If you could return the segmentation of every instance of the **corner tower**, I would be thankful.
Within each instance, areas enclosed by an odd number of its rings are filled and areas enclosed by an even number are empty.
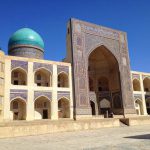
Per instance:
[[[25,57],[32,58],[43,59],[44,55],[44,44],[43,40],[40,35],[33,30],[29,28],[23,28],[17,31],[10,37],[8,45],[8,54],[14,56]]]
[[[73,83],[74,93],[74,103],[75,111],[74,113],[76,118],[84,117],[88,117],[94,115],[102,115],[107,112],[105,111],[112,112],[116,115],[122,115],[127,116],[134,115],[135,111],[133,99],[132,88],[130,73],[130,64],[128,51],[127,38],[126,33],[121,31],[111,29],[79,20],[75,19],[71,19],[68,23],[67,30],[67,56],[65,60],[72,64]]]

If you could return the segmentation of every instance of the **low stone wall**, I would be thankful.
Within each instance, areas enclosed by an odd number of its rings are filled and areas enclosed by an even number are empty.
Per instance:
[[[150,126],[150,116],[141,116],[137,117],[129,118],[129,126],[140,125],[148,125],[149,124]]]
[[[120,125],[119,119],[94,119],[90,120],[80,120],[76,121],[70,120],[52,121],[40,121],[24,122],[26,121],[20,122],[12,122],[0,124],[0,138],[13,137],[22,136],[37,135],[51,133],[59,132],[74,131],[82,130],[97,129],[105,127],[119,127]]]
[[[129,126],[140,125],[148,125],[149,124],[150,126],[150,116],[139,116],[137,117],[123,118],[120,119],[121,122]]]

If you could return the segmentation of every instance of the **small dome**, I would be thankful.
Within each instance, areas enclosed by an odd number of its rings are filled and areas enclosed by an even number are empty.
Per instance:
[[[29,28],[23,28],[21,29],[20,29],[17,31],[10,37],[8,45],[9,48],[13,46],[20,45],[30,45],[38,47],[42,49],[44,49],[44,44],[43,40],[40,35],[33,30]]]

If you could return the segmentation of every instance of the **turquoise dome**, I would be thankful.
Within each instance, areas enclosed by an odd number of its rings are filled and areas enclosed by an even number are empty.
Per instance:
[[[16,45],[30,45],[38,47],[44,49],[44,44],[43,40],[39,34],[33,30],[29,28],[23,28],[21,29],[20,29],[17,31],[10,37],[8,45],[9,48]]]

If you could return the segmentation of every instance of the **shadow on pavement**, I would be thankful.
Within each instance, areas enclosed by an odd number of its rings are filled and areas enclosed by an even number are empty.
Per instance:
[[[125,137],[123,138],[127,138],[140,139],[149,139],[150,141],[150,134],[143,134],[145,135],[141,135],[131,136]]]

